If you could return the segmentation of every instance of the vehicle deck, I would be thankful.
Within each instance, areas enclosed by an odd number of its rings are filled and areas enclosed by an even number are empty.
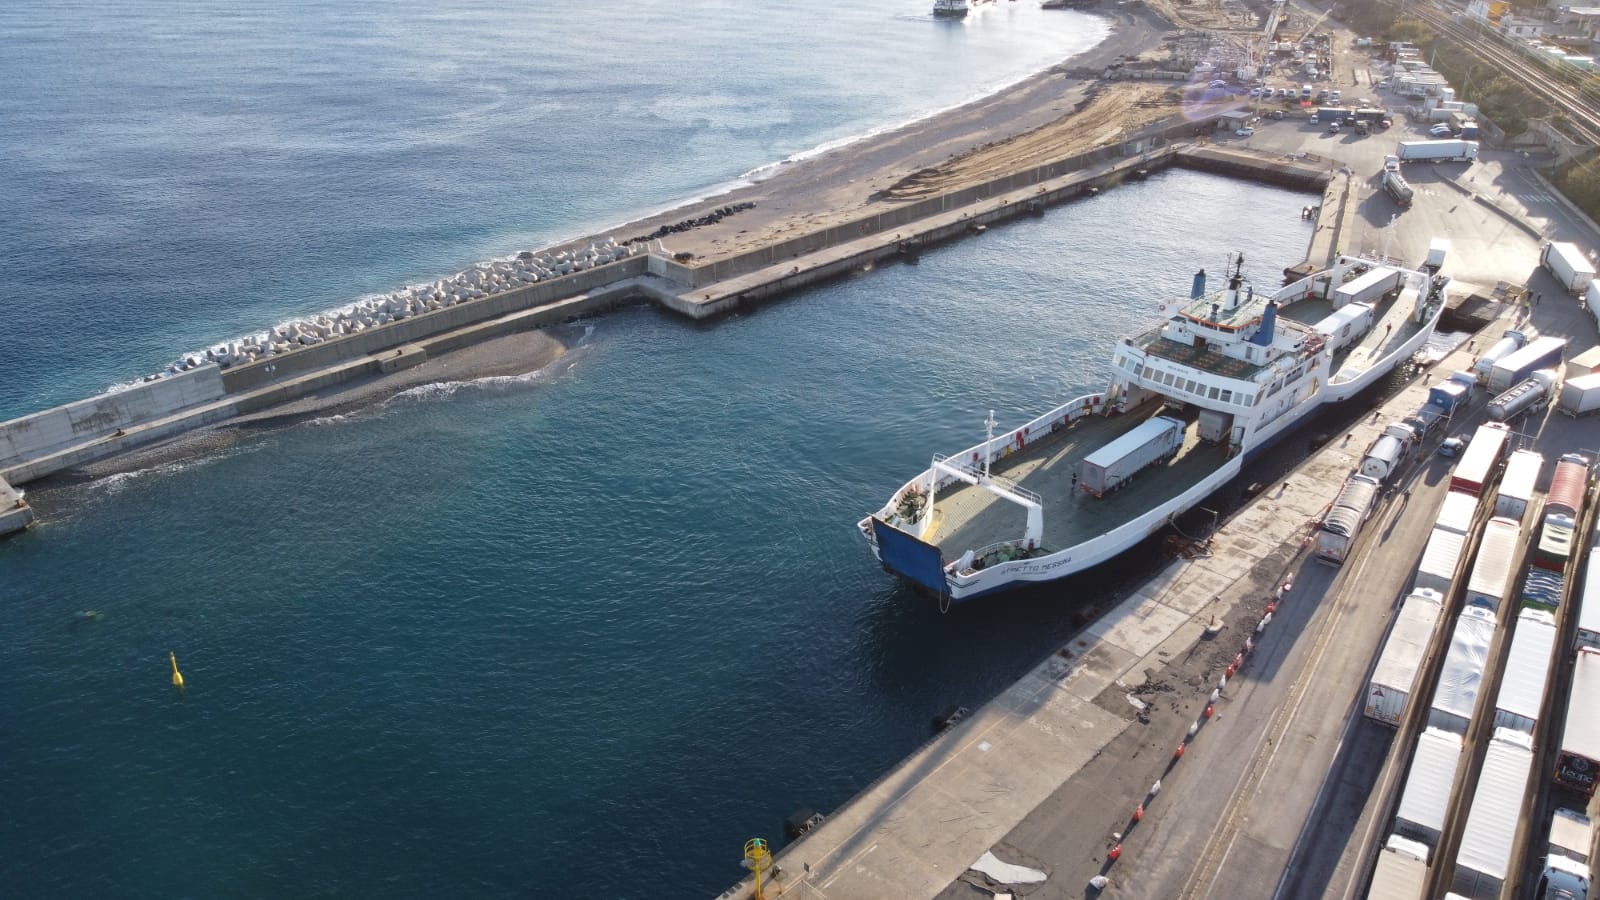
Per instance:
[[[1226,460],[1226,448],[1199,442],[1193,412],[1181,416],[1189,421],[1183,448],[1170,463],[1148,466],[1121,489],[1099,499],[1077,490],[1071,475],[1080,472],[1083,458],[1162,410],[1161,401],[1152,400],[1129,412],[1113,416],[1088,416],[991,464],[991,471],[1041,495],[1044,512],[1043,548],[1054,551],[1071,547],[1112,530],[1185,491],[1212,472]],[[924,539],[939,546],[948,559],[1002,541],[1019,539],[1025,532],[1026,510],[979,487],[962,483],[941,489],[936,497],[930,527]]]
[[[1332,383],[1336,385],[1359,376],[1416,334],[1424,324],[1414,320],[1409,309],[1403,309],[1396,299],[1379,304],[1372,328],[1355,343],[1336,354],[1332,366]],[[1322,320],[1334,311],[1328,301],[1307,299],[1290,304],[1280,312],[1283,317],[1310,326]]]

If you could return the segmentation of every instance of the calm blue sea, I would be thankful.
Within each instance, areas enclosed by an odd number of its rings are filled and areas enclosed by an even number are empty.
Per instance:
[[[829,812],[927,738],[936,712],[990,697],[1077,629],[1084,605],[1125,590],[1145,562],[943,615],[873,565],[852,526],[930,457],[976,442],[991,407],[1004,426],[1104,383],[1111,342],[1152,319],[1158,300],[1243,249],[1262,283],[1305,252],[1304,196],[1178,171],[845,280],[704,326],[638,307],[587,323],[587,337],[554,368],[530,376],[427,386],[360,413],[254,434],[228,451],[98,482],[30,491],[44,523],[0,547],[0,785],[0,882],[12,896],[533,896],[708,897],[736,880],[745,838],[781,839],[781,820],[801,804]],[[24,413],[151,371],[185,350],[519,247],[548,243],[710,190],[765,165],[956,102],[1091,44],[1102,26],[1021,2],[993,5],[958,26],[931,21],[922,2],[773,6],[714,2],[341,4],[273,1],[256,4],[9,4],[1,8],[0,265],[10,307],[0,363],[0,417]],[[167,651],[176,651],[188,688],[172,689]]]

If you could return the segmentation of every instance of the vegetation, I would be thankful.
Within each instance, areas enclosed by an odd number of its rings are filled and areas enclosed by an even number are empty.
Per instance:
[[[1569,199],[1592,218],[1600,220],[1600,150],[1592,150],[1549,173],[1550,181]]]

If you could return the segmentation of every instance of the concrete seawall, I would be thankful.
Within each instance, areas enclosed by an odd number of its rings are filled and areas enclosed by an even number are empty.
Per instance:
[[[419,364],[431,357],[495,337],[599,313],[632,300],[645,299],[696,320],[714,317],[891,259],[916,255],[922,248],[982,231],[986,226],[1022,216],[1043,214],[1050,206],[1084,197],[1155,170],[1176,165],[1313,191],[1328,188],[1332,175],[1325,160],[1290,160],[1242,151],[1168,143],[1192,134],[1197,123],[1183,121],[1150,128],[1113,146],[1036,166],[975,186],[912,202],[739,254],[701,261],[674,259],[666,246],[576,273],[393,322],[220,371],[212,365],[0,424],[0,477],[18,485],[242,414],[255,413],[348,381]],[[1340,229],[1334,226],[1324,238],[1331,247]]]

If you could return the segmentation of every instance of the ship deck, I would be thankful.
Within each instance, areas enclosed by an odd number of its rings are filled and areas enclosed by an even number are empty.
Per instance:
[[[1373,326],[1358,341],[1336,353],[1332,365],[1332,384],[1338,384],[1353,379],[1393,352],[1418,332],[1424,324],[1414,320],[1411,315],[1412,310],[1403,308],[1396,299],[1377,306]],[[1334,311],[1330,303],[1324,300],[1305,299],[1291,304],[1280,311],[1282,316],[1309,326],[1321,321]]]
[[[1193,411],[1181,416],[1189,421],[1183,448],[1170,463],[1150,465],[1122,488],[1099,499],[1077,490],[1071,475],[1080,472],[1083,458],[1162,410],[1160,400],[1151,400],[1130,412],[1112,417],[1088,416],[991,464],[991,471],[1041,495],[1044,514],[1043,548],[1053,551],[1068,548],[1110,531],[1191,488],[1226,460],[1226,447],[1203,444],[1198,440]],[[930,527],[923,539],[940,547],[944,556],[950,559],[997,542],[1018,539],[1025,533],[1026,510],[976,486],[960,484],[942,489],[935,499]],[[1169,408],[1165,414],[1179,416]]]

